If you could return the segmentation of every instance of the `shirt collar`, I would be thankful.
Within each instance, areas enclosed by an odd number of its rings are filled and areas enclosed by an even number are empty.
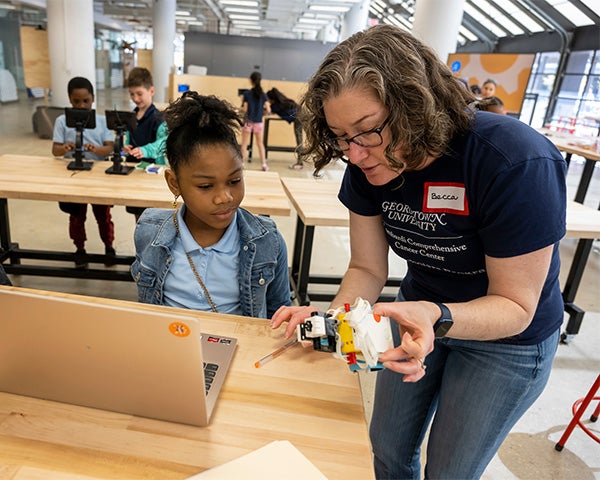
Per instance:
[[[189,230],[183,219],[186,207],[187,206],[184,205],[178,210],[177,215],[181,241],[185,251],[189,253],[196,251],[206,252],[211,251],[222,253],[233,253],[239,243],[239,234],[237,224],[238,212],[236,211],[232,221],[221,238],[218,242],[206,248],[202,248],[195,240]]]

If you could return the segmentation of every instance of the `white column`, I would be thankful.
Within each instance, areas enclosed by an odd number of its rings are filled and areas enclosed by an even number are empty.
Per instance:
[[[343,21],[340,36],[340,41],[342,41],[354,34],[367,28],[368,24],[368,17],[370,0],[363,0],[363,1],[355,4],[345,15]]]
[[[319,32],[317,38],[323,42],[337,43],[339,39],[339,33],[337,28],[335,24],[330,23],[330,24],[324,26]]]
[[[433,48],[443,62],[447,61],[448,54],[455,52],[458,38],[458,34],[462,21],[465,0],[417,0],[416,3],[413,27],[412,32],[415,36]]]
[[[169,74],[174,66],[174,52],[175,28],[176,0],[154,0],[153,7],[153,52],[152,57],[153,65],[152,72],[154,84],[156,92],[154,97],[154,101],[160,103],[164,103],[168,101],[168,97],[167,93],[169,81]]]
[[[49,53],[52,91],[51,106],[70,107],[67,89],[68,81],[77,75],[87,78],[95,86],[95,57],[94,34],[93,0],[78,0],[75,8],[71,0],[47,0],[47,9]]]

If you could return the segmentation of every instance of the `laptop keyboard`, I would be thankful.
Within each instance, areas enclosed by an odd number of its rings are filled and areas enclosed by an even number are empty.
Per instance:
[[[219,365],[212,363],[203,362],[204,373],[205,379],[205,389],[206,393],[208,393],[212,385],[214,378],[219,367]]]

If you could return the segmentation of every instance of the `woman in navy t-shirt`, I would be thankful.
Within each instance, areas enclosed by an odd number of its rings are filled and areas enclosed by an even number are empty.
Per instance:
[[[407,272],[395,302],[374,304],[373,312],[391,318],[395,347],[379,356],[385,368],[379,372],[370,429],[377,478],[421,479],[420,448],[430,427],[424,478],[479,478],[513,426],[540,395],[548,380],[564,314],[558,277],[560,266],[558,245],[566,230],[566,164],[559,151],[544,137],[519,120],[467,107],[475,99],[431,49],[400,28],[378,24],[343,41],[328,54],[309,84],[302,103],[306,141],[300,156],[315,159],[315,174],[338,157],[348,162],[338,198],[349,208],[351,260],[331,308],[353,303],[358,296],[375,303],[387,279],[389,248],[407,262]],[[288,321],[287,336],[314,311],[314,307],[281,307],[272,318],[273,329]]]

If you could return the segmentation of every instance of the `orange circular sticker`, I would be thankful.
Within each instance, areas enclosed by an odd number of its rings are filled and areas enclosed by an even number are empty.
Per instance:
[[[172,322],[169,326],[169,331],[174,335],[178,337],[184,337],[188,336],[191,332],[190,328],[185,324],[181,322]]]

